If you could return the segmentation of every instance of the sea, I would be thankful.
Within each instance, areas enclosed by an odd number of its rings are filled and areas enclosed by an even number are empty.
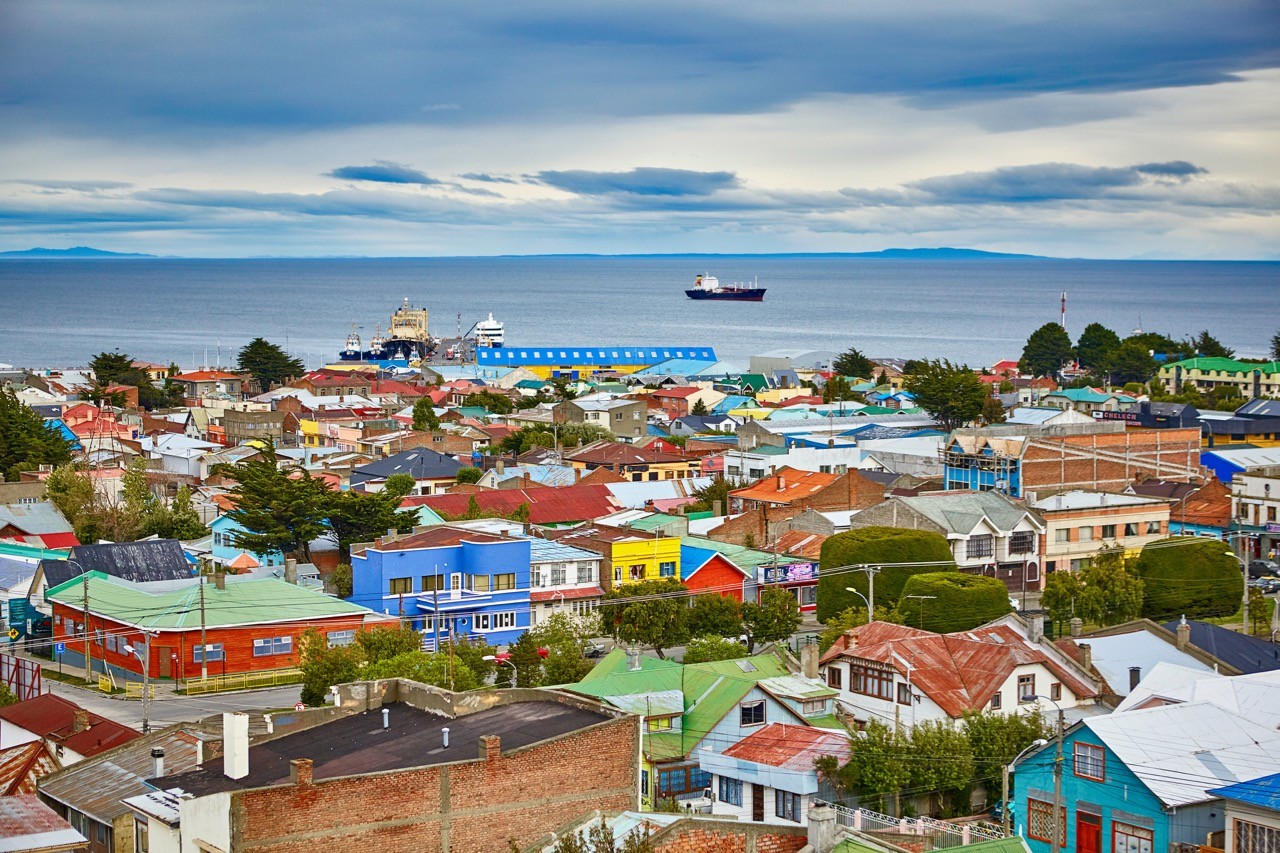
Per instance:
[[[168,259],[20,259],[0,261],[0,363],[34,368],[83,366],[98,352],[118,349],[138,359],[190,367],[233,363],[239,347],[259,336],[278,343],[312,367],[334,361],[353,325],[366,342],[404,299],[429,309],[431,334],[450,338],[491,314],[506,324],[507,346],[713,346],[719,359],[745,367],[750,355],[777,349],[843,351],[853,346],[872,358],[946,358],[976,367],[1019,356],[1029,332],[1060,317],[1061,293],[1066,292],[1066,327],[1074,339],[1089,322],[1101,322],[1124,336],[1137,329],[1184,337],[1206,329],[1241,356],[1263,356],[1280,326],[1280,262],[1079,261],[1026,259],[939,260],[753,256],[519,257],[502,258],[190,260]],[[749,280],[769,289],[763,303],[691,301],[683,293],[699,272],[718,276],[722,284]]]

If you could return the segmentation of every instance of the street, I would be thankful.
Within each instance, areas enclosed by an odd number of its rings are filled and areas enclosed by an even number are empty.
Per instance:
[[[268,710],[290,708],[300,699],[301,685],[288,685],[275,688],[238,693],[186,697],[167,692],[157,692],[156,698],[150,703],[150,723],[153,730],[181,722],[193,722],[210,715],[228,711]],[[141,700],[113,698],[97,692],[64,684],[47,678],[44,683],[48,691],[71,701],[88,710],[141,731],[143,716],[143,704]]]

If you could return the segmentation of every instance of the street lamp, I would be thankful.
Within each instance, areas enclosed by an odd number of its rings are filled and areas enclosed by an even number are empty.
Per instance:
[[[1052,819],[1054,823],[1054,835],[1058,847],[1065,847],[1065,821],[1062,815],[1062,793],[1061,789],[1063,764],[1064,713],[1062,708],[1056,701],[1049,697],[1032,693],[1021,695],[1020,700],[1024,702],[1033,702],[1040,699],[1050,702],[1057,710],[1057,721],[1056,748],[1053,773],[1054,777],[1054,809]]]
[[[1009,784],[1010,774],[1014,766],[1029,752],[1044,746],[1049,742],[1042,738],[1034,741],[1015,756],[1009,763],[1004,765],[1002,769],[1002,826],[1004,834],[1008,836],[1011,830],[1011,821],[1009,795]]]
[[[518,686],[518,671],[509,653],[499,653],[495,655],[484,655],[481,660],[509,665],[513,669],[512,684],[513,688]]]
[[[866,605],[867,609],[868,623],[873,622],[873,612],[871,603],[867,596],[858,590],[852,587],[845,587],[846,591],[850,592],[860,597]]]
[[[144,648],[140,649],[127,643],[122,647],[125,652],[134,656],[138,659],[142,669],[143,681],[142,701],[143,717],[143,725],[142,730],[144,734],[150,732],[149,718],[149,641],[144,633]]]

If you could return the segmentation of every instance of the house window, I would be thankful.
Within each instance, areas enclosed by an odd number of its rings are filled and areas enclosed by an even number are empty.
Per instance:
[[[690,792],[699,789],[696,781],[701,778],[707,779],[700,787],[707,787],[710,783],[710,775],[698,771],[696,767],[683,766],[674,768],[659,770],[657,797],[669,797]]]
[[[1062,684],[1058,682],[1051,683],[1049,695],[1051,700],[1060,701],[1062,697]]]
[[[493,575],[493,591],[515,590],[516,586],[516,577],[515,573],[505,573]]]
[[[1002,694],[998,692],[993,695],[989,706],[991,710],[998,710],[1002,708]]]
[[[589,564],[578,565],[576,571],[576,583],[580,584],[595,583],[596,579],[595,575],[596,571],[594,566]]]
[[[897,700],[898,704],[909,705],[911,704],[911,690],[909,684],[904,682],[897,685]]]
[[[775,789],[775,812],[777,817],[794,822],[800,822],[800,795],[779,789]]]
[[[567,571],[564,564],[557,564],[551,568],[550,575],[550,582],[552,586],[558,586],[566,584],[567,580]]]
[[[646,723],[647,730],[651,732],[660,731],[670,731],[672,728],[672,717],[657,717],[655,718],[647,718]]]
[[[826,679],[828,686],[838,690],[842,688],[842,670],[835,666],[830,666],[826,672]]]
[[[351,645],[354,641],[355,630],[344,630],[328,632],[326,636],[329,648]]]
[[[470,578],[470,589],[475,592],[486,592],[490,591],[491,583],[490,575],[472,575]]]
[[[475,618],[475,628],[481,631],[509,629],[516,627],[516,614],[513,612],[479,613]]]
[[[1018,699],[1020,703],[1034,702],[1036,690],[1035,685],[1035,677],[1033,673],[1028,675],[1019,675],[1017,682],[1018,694]]]
[[[741,703],[739,707],[740,709],[740,726],[747,726],[762,725],[765,721],[765,704],[763,700],[756,700]]]
[[[1126,537],[1139,535],[1139,525],[1136,523],[1125,523],[1124,534]]]
[[[224,659],[223,644],[208,644],[203,646],[197,645],[193,647],[193,662],[219,661]]]
[[[1161,533],[1161,522],[1157,521],[1149,521],[1146,526],[1146,533],[1149,535],[1156,535]]]
[[[393,578],[389,579],[389,591],[390,595],[407,594],[412,593],[412,579],[407,578]]]
[[[1012,554],[1023,554],[1035,552],[1035,535],[1033,531],[1017,531],[1012,534],[1010,538],[1009,551]]]
[[[645,569],[644,565],[631,565],[629,568],[629,577],[631,581],[643,580],[645,575]]]
[[[743,802],[742,796],[743,790],[743,786],[741,780],[719,777],[718,794],[720,801],[727,804],[737,806],[742,806]]]
[[[641,770],[641,780],[640,787],[642,796],[648,796],[649,790],[649,772],[646,770]]]
[[[1056,530],[1055,531],[1055,543],[1068,543],[1070,540],[1070,529],[1066,528],[1061,528]]]
[[[444,576],[438,575],[428,575],[421,577],[421,588],[422,592],[442,591],[446,589]]]
[[[254,657],[288,654],[292,652],[292,636],[283,636],[281,637],[253,639],[253,653]]]
[[[994,537],[990,535],[979,535],[971,538],[967,541],[966,554],[967,559],[990,557],[994,555]]]
[[[1280,850],[1280,830],[1251,822],[1234,819],[1234,849],[1231,853],[1275,853]],[[1122,827],[1128,830],[1135,830],[1139,833],[1146,833],[1145,841],[1141,835],[1135,835],[1140,841],[1139,847],[1115,848],[1116,853],[1151,853],[1151,830],[1132,827],[1114,822],[1117,844],[1120,838],[1119,833]]]
[[[1079,527],[1078,541],[1082,542],[1091,541],[1093,540],[1093,528],[1090,526]]]
[[[826,709],[826,701],[821,698],[816,700],[805,700],[802,705],[802,712],[804,716],[815,716],[823,714]]]
[[[1061,839],[1065,839],[1066,807],[1060,809],[1059,817],[1060,821],[1058,838],[1054,838],[1055,832],[1052,815],[1053,811],[1052,803],[1029,798],[1027,810],[1027,834],[1029,838],[1050,843],[1056,843]]]
[[[1074,746],[1073,754],[1074,760],[1074,774],[1078,777],[1099,781],[1105,781],[1105,750],[1101,747],[1090,744],[1077,742]]]
[[[851,679],[850,689],[855,692],[889,701],[893,700],[893,690],[894,680],[892,671],[857,665],[851,665],[850,669]]]
[[[623,568],[620,566],[614,566],[614,583],[621,582],[622,578]]]
[[[674,577],[676,572],[676,566],[675,562],[661,562],[659,568],[659,573],[660,577]]]
[[[1115,539],[1117,527],[1113,524],[1108,525],[1103,525],[1101,528],[1101,538],[1106,539]]]

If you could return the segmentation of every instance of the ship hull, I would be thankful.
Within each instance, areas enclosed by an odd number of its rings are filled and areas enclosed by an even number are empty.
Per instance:
[[[689,299],[699,300],[736,301],[741,302],[762,302],[767,288],[731,290],[714,291],[691,289],[684,291]]]

